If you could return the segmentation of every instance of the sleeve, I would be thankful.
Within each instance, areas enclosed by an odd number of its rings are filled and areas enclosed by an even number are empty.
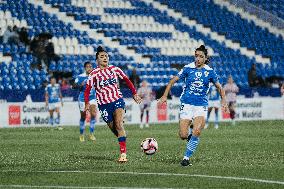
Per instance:
[[[120,79],[125,79],[123,78],[128,77],[126,75],[120,68],[116,67],[115,71],[117,75]]]
[[[211,72],[210,81],[214,84],[221,82],[219,81],[219,77],[213,69]]]
[[[120,68],[116,67],[115,71],[120,79],[123,79],[126,83],[126,84],[129,88],[134,96],[137,92],[133,84],[129,79],[127,76]]]
[[[49,86],[45,87],[45,94],[48,94],[48,87]]]
[[[187,70],[188,69],[184,68],[178,72],[177,77],[179,77],[179,79],[183,80],[188,74]]]
[[[84,96],[85,104],[89,103],[90,92],[92,88],[93,84],[93,77],[89,76],[89,77],[86,83],[86,88],[84,94]]]

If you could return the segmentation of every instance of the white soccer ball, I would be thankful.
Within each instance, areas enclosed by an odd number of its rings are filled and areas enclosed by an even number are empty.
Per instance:
[[[148,138],[144,139],[141,143],[141,148],[142,152],[143,152],[147,155],[151,155],[155,154],[155,153],[158,149],[158,144],[156,140],[157,139],[151,138]]]

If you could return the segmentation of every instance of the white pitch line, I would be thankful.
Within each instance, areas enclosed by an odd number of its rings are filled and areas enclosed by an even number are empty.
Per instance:
[[[0,188],[50,188],[67,189],[174,189],[172,188],[150,188],[132,187],[99,187],[101,186],[94,187],[90,186],[92,187],[74,186],[65,186],[55,185],[49,186],[41,185],[43,186],[37,185],[0,185]]]
[[[4,171],[0,171],[1,172],[26,172],[45,173],[82,173],[101,174],[121,174],[140,175],[148,175],[167,176],[177,176],[192,177],[211,178],[219,179],[236,180],[240,180],[256,182],[262,183],[273,184],[277,184],[284,185],[284,181],[266,180],[262,179],[258,179],[243,177],[222,176],[204,175],[196,174],[192,174],[172,173],[163,173],[159,172],[155,173],[148,172],[142,173],[144,172],[101,172],[85,171],[81,171],[77,170],[73,171],[35,171],[15,170],[2,170]]]

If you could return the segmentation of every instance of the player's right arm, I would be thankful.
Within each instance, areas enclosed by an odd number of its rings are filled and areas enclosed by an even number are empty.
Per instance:
[[[218,82],[214,83],[214,84],[217,90],[220,95],[221,99],[221,103],[223,110],[227,113],[229,113],[229,110],[228,105],[226,101],[225,91],[222,87],[222,85]]]
[[[188,69],[184,68],[176,75],[178,76],[174,76],[169,82],[164,92],[163,96],[159,99],[159,103],[163,103],[167,101],[167,98],[170,91],[172,87],[179,79],[183,79],[184,78],[189,74],[187,74],[187,70]]]
[[[163,96],[159,99],[159,103],[163,103],[167,101],[167,98],[170,91],[173,85],[179,80],[179,76],[174,76],[169,82],[164,92]]]

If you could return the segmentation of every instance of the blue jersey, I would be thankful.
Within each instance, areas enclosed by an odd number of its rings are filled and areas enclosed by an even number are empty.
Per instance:
[[[218,92],[216,87],[214,86],[216,85],[211,85],[210,90],[209,88],[209,93],[208,94],[209,100],[215,101],[220,99],[220,96]]]
[[[55,84],[55,85],[48,84],[46,88],[45,87],[45,91],[48,95],[48,101],[49,103],[53,103],[60,102],[60,94],[61,96],[60,86],[59,84]]]
[[[202,68],[197,69],[194,62],[184,66],[184,67],[178,74],[179,79],[183,80],[185,84],[184,88],[183,86],[183,91],[180,98],[181,103],[190,104],[190,105],[199,106],[208,106],[208,98],[207,96],[210,82],[215,83],[219,82],[218,77],[214,70],[207,65],[206,65]]]
[[[86,87],[86,83],[88,79],[88,75],[85,73],[81,73],[83,74],[78,75],[75,80],[75,83],[78,85],[82,85],[83,82],[84,85],[80,92],[78,99],[78,101],[84,102],[84,94]],[[94,88],[91,89],[93,90],[91,90],[89,99],[92,100],[96,100],[96,93]]]

